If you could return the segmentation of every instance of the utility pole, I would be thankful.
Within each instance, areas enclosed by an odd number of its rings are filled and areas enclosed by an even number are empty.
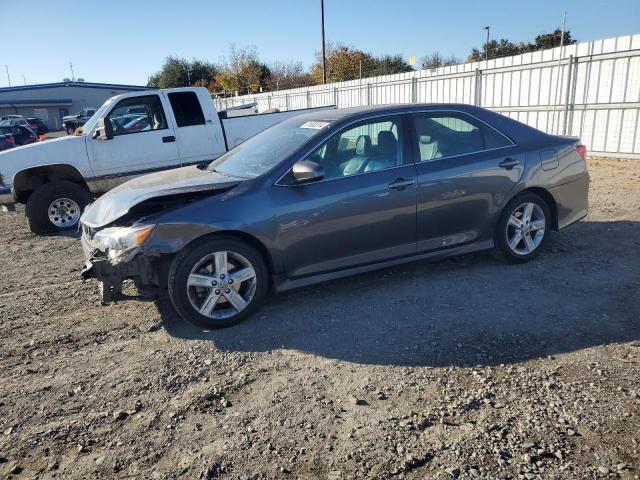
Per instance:
[[[489,48],[490,34],[490,26],[485,26],[484,28],[487,32],[486,36],[485,53],[485,61],[488,61]]]
[[[186,64],[185,67],[188,79],[188,86],[191,86],[190,73],[190,68],[188,64]]]
[[[9,88],[11,85],[10,77],[9,72],[8,66],[6,63],[5,66],[7,77]]]
[[[74,73],[72,62],[70,61],[71,78],[72,82],[75,82],[75,78]]]
[[[23,76],[23,82],[25,86],[27,85],[25,76],[23,73],[22,78]]]
[[[323,80],[323,84],[327,84],[326,65],[326,58],[325,37],[325,33],[324,10],[324,0],[320,0],[321,12],[321,27],[322,49],[322,58]]]

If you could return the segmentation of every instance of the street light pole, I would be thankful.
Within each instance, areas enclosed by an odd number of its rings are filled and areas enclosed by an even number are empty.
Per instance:
[[[5,64],[6,73],[7,75],[7,79],[9,87],[11,86],[11,84],[9,72],[8,66],[9,65]]]
[[[486,26],[483,28],[487,31],[485,49],[485,60],[488,61],[489,39],[490,41],[490,26]]]
[[[321,28],[322,50],[322,60],[323,80],[323,84],[327,84],[326,65],[326,59],[325,38],[325,34],[324,11],[324,0],[320,0],[321,12]]]

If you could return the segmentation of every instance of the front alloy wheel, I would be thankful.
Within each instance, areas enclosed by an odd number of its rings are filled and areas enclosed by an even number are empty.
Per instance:
[[[507,260],[513,263],[521,263],[529,260],[539,254],[546,239],[551,217],[548,205],[542,198],[533,193],[526,192],[515,197],[504,209],[497,227],[495,237],[495,244]]]
[[[258,308],[268,289],[268,276],[264,261],[259,253],[251,246],[236,238],[223,236],[215,236],[201,240],[179,253],[172,265],[169,276],[169,293],[173,304],[180,315],[186,320],[202,328],[209,329],[224,327],[238,323],[248,317]]]
[[[236,252],[224,251],[219,251],[203,257],[192,269],[187,280],[187,293],[192,306],[201,314],[216,320],[229,318],[242,312],[251,301],[256,291],[256,276],[254,268],[246,258]]]

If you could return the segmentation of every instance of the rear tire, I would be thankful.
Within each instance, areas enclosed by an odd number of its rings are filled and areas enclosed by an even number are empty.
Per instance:
[[[269,283],[269,275],[263,258],[252,246],[234,237],[221,235],[202,239],[184,249],[175,258],[170,269],[168,280],[169,295],[176,310],[182,318],[199,327],[208,330],[232,326],[246,319],[260,307],[268,291]]]
[[[81,213],[92,198],[90,193],[84,186],[77,183],[66,181],[56,181],[42,185],[32,193],[26,204],[25,213],[29,227],[33,233],[40,234],[66,230],[76,227],[80,218]]]
[[[534,258],[539,254],[547,240],[549,231],[552,225],[550,209],[546,202],[539,196],[530,192],[525,192],[513,198],[503,210],[496,229],[494,240],[496,246],[504,258],[511,263],[524,263]]]

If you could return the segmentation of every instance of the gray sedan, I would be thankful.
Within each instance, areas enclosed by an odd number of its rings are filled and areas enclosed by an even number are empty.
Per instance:
[[[540,253],[550,230],[559,230],[586,216],[589,179],[585,162],[586,150],[576,138],[552,136],[493,112],[467,105],[400,105],[323,111],[299,116],[269,128],[209,164],[153,173],[122,184],[88,207],[82,217],[82,241],[87,260],[85,276],[96,276],[101,283],[104,302],[119,294],[123,280],[132,279],[143,294],[168,294],[181,317],[206,329],[234,325],[254,313],[270,290],[282,291],[419,259],[444,257],[496,247],[508,262],[526,262]]]

